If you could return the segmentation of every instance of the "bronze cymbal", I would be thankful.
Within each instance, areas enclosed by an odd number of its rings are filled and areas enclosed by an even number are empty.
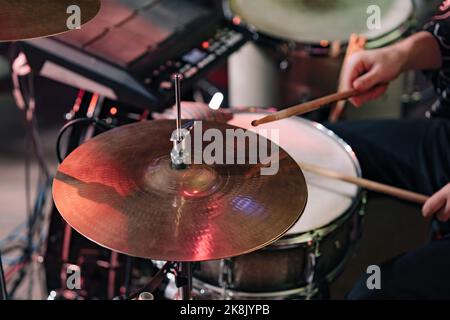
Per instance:
[[[53,183],[53,195],[56,206],[65,220],[82,235],[107,248],[133,256],[168,261],[201,261],[225,258],[244,254],[261,248],[275,241],[290,229],[300,217],[306,205],[307,189],[303,174],[294,160],[280,147],[279,173],[272,176],[262,176],[257,165],[219,165],[194,164],[183,170],[171,169],[170,152],[172,148],[169,138],[175,127],[175,120],[159,120],[126,125],[96,136],[79,147],[68,156],[59,167]],[[224,123],[202,122],[203,130],[214,128],[221,130],[237,128]],[[247,147],[240,144],[224,144],[224,152],[246,152]]]
[[[72,11],[68,12],[68,7],[72,5],[77,5],[80,9],[80,16],[81,24],[84,24],[93,19],[100,10],[101,4],[100,0],[41,0],[37,1],[23,0],[0,0],[0,41],[15,41],[42,37],[54,35],[69,31],[67,23]]]

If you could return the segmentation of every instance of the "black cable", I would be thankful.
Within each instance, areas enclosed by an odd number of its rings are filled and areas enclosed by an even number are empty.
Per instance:
[[[61,154],[61,145],[60,147],[62,137],[67,130],[72,127],[79,124],[93,124],[103,131],[105,131],[114,128],[114,126],[110,125],[104,121],[97,118],[80,118],[78,119],[72,120],[67,123],[63,126],[59,132],[58,137],[56,143],[56,150],[57,156],[59,163],[63,163],[63,158]]]
[[[20,110],[24,113],[26,133],[25,178],[26,207],[27,215],[27,242],[18,261],[24,265],[12,288],[10,296],[13,296],[15,291],[26,275],[25,271],[32,260],[32,255],[35,251],[33,243],[37,229],[42,223],[44,214],[43,212],[46,201],[46,195],[51,184],[50,172],[45,160],[41,141],[39,136],[37,124],[35,117],[35,106],[34,77],[33,72],[29,71],[25,75],[14,69],[12,75],[15,93],[16,101]],[[36,158],[38,163],[38,195],[33,208],[31,204],[31,158],[33,154]],[[13,65],[16,58],[21,52],[20,47],[18,44],[11,52],[11,64]],[[33,284],[30,280],[28,291],[30,294]]]

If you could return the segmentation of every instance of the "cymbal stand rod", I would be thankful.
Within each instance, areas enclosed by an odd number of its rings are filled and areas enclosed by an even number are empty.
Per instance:
[[[182,128],[181,121],[181,90],[180,83],[182,78],[182,74],[175,74],[173,77],[175,84],[175,95],[177,112],[176,125],[176,130],[172,134],[170,139],[173,143],[173,148],[171,152],[172,168],[179,170],[185,169],[189,157],[189,153],[187,149],[186,142],[186,138],[190,131],[185,128]]]
[[[174,75],[175,85],[175,100],[177,111],[176,125],[177,135],[177,142],[181,142],[182,138],[181,125],[181,86],[180,82],[181,82],[182,75],[178,73]]]
[[[6,286],[6,282],[5,278],[4,273],[1,256],[1,251],[0,253],[0,300],[8,300],[8,298]]]
[[[181,288],[181,300],[191,300],[192,294],[192,264],[189,262],[181,262],[179,267],[180,275],[183,281],[183,284]]]

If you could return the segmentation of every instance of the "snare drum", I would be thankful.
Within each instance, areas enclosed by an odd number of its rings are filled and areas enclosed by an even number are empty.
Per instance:
[[[305,172],[308,188],[308,203],[300,220],[285,236],[270,246],[256,252],[226,260],[203,262],[199,264],[199,268],[195,273],[194,285],[198,298],[215,299],[285,299],[299,297],[312,297],[318,292],[320,284],[332,282],[342,269],[359,235],[359,229],[362,213],[363,196],[356,186],[314,175]],[[311,163],[352,176],[360,176],[360,166],[351,148],[335,135],[321,125],[299,118],[291,118],[257,127],[263,129],[279,129],[280,146],[299,162]],[[245,112],[236,114],[230,124],[252,130],[258,130],[250,126],[251,121],[267,114]]]
[[[368,40],[367,48],[379,48],[399,40],[412,30],[414,7],[412,0],[288,0],[284,1],[272,0],[223,0],[224,14],[234,23],[251,32],[256,40],[256,44],[249,44],[231,57],[229,65],[231,105],[240,106],[258,105],[264,106],[292,105],[301,101],[325,95],[336,91],[340,71],[349,37],[353,33],[365,36]],[[368,19],[376,11],[368,11],[369,7],[375,5],[379,10],[381,21],[380,26],[368,27]]]

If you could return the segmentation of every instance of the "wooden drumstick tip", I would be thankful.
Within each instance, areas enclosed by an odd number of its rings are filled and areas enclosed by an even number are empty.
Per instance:
[[[251,123],[251,124],[253,127],[257,127],[259,124],[260,123],[256,120],[253,120]]]

